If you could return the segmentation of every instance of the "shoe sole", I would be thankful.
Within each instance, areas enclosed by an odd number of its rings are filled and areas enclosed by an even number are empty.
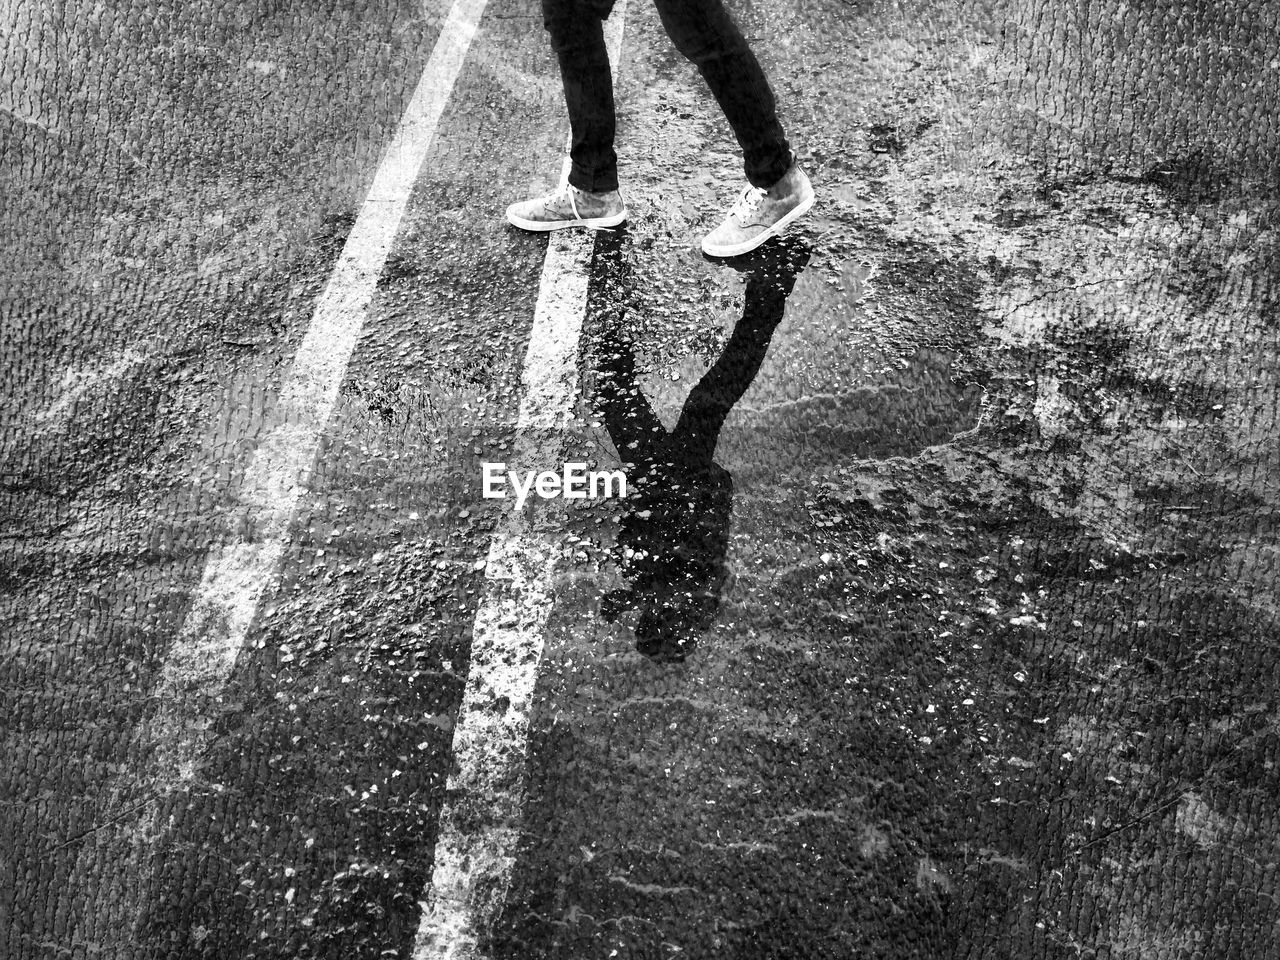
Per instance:
[[[578,228],[608,228],[617,226],[626,220],[628,211],[624,208],[620,213],[606,217],[588,218],[554,221],[535,221],[526,219],[517,215],[508,208],[507,219],[512,225],[524,230],[532,232],[548,232],[561,229]]]
[[[741,255],[753,251],[773,236],[777,236],[792,223],[808,212],[816,201],[816,192],[811,191],[808,197],[767,229],[749,240],[739,244],[721,247],[709,247],[705,237],[702,243],[702,250],[708,256],[719,258],[727,258]]]

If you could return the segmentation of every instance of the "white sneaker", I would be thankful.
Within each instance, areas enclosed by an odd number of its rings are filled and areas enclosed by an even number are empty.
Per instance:
[[[568,228],[604,228],[617,226],[627,218],[627,211],[619,191],[615,190],[601,193],[586,192],[567,184],[553,194],[515,203],[508,207],[506,215],[510,223],[524,230],[542,232]]]
[[[809,211],[816,199],[811,183],[797,163],[793,163],[781,179],[767,190],[749,185],[740,195],[723,222],[702,240],[702,251],[712,257],[732,257],[753,251],[771,237],[781,234],[786,227]]]

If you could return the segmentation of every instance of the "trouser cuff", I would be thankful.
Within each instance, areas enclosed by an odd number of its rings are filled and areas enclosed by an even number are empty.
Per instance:
[[[615,191],[620,187],[616,169],[601,171],[589,171],[572,162],[567,182],[579,190],[594,193],[601,193]]]

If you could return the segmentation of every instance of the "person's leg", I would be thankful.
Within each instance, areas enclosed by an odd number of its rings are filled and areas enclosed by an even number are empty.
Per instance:
[[[725,115],[743,151],[746,176],[753,186],[767,190],[780,180],[792,165],[791,150],[777,115],[774,96],[762,69],[743,36],[720,0],[654,0],[662,23],[678,50],[698,67]]]
[[[615,116],[611,69],[601,23],[608,15],[613,0],[542,0],[544,24],[550,35],[552,47],[558,59],[572,134],[570,184],[582,191],[601,193],[618,189],[617,158],[614,150]]]
[[[560,65],[565,98],[571,125],[570,168],[567,185],[552,194],[509,205],[506,219],[516,227],[534,232],[569,228],[610,228],[624,222],[628,214],[618,189],[617,160],[614,150],[615,121],[611,70],[603,34],[603,20],[607,18],[614,0],[542,0],[543,20]]]

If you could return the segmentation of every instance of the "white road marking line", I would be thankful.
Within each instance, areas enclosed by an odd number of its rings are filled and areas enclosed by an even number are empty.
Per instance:
[[[413,960],[471,960],[478,956],[478,942],[502,912],[509,886],[524,808],[528,727],[532,696],[543,649],[543,633],[552,605],[551,576],[561,545],[557,531],[533,524],[530,511],[510,512],[496,529],[486,562],[484,594],[476,614],[467,683],[453,736],[453,772],[441,815],[432,876],[412,954]],[[543,469],[562,458],[563,428],[567,425],[578,394],[577,354],[586,305],[593,236],[579,231],[551,232],[522,377],[522,394],[510,469]],[[620,0],[605,26],[611,62],[619,65],[626,3]],[[566,158],[560,185],[566,183],[570,164]]]
[[[210,554],[192,607],[166,659],[155,688],[156,714],[135,733],[135,750],[150,759],[114,781],[107,793],[116,803],[142,789],[161,798],[193,779],[208,743],[216,703],[232,671],[262,595],[272,581],[284,549],[291,519],[306,487],[320,443],[380,275],[395,238],[410,195],[488,0],[455,0],[323,292],[279,398],[273,425],[255,452],[240,493],[244,508],[241,536]],[[105,844],[114,861],[124,852],[111,844],[121,844],[139,856],[151,840],[146,814],[128,819],[82,850],[75,876],[93,876],[103,867],[97,862]],[[89,940],[128,937],[129,930],[77,930]],[[137,874],[101,881],[113,893],[138,884]],[[124,872],[127,868],[108,860],[106,871]],[[91,902],[85,911],[91,928],[95,911]],[[165,828],[157,824],[152,830],[162,835]]]
[[[321,436],[328,422],[371,299],[392,246],[412,190],[488,0],[457,0],[450,12],[326,286],[278,400],[275,426],[261,442],[247,471],[241,495],[246,510],[245,537],[223,547],[209,558],[193,607],[167,659],[154,695],[161,707],[147,730],[157,749],[157,766],[179,782],[189,780],[204,741],[208,712],[192,717],[192,699],[217,695],[225,685],[241,649],[258,604],[283,553],[289,525],[313,467]]]

